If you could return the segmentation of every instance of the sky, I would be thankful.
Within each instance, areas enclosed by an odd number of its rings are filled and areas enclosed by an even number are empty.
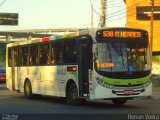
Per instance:
[[[91,7],[90,0],[5,0],[6,1],[1,5],[0,6],[0,12],[3,13],[18,13],[19,15],[19,22],[18,26],[5,26],[1,25],[0,27],[0,31],[16,29],[14,30],[23,29],[37,29],[58,28],[87,28],[91,27],[90,22],[91,24]],[[125,6],[123,2],[123,0],[107,0],[107,7],[106,14],[107,12],[107,17],[106,24],[107,22],[107,27],[112,27],[125,26]],[[94,10],[93,19],[94,27],[98,27],[101,11],[101,0],[91,0]],[[4,0],[1,0],[0,1],[1,4]]]

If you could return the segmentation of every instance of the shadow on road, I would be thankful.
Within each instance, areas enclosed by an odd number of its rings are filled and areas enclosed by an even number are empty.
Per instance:
[[[76,107],[83,108],[98,109],[114,109],[121,108],[125,109],[123,108],[128,109],[126,108],[131,109],[145,109],[145,106],[133,105],[129,103],[128,102],[132,101],[130,100],[125,104],[121,106],[116,106],[113,104],[112,103],[110,100],[102,100],[98,101],[85,101],[87,102],[79,106],[74,106]],[[26,99],[26,98],[21,96],[21,99],[25,99],[30,101],[39,102],[43,104],[44,103],[51,104],[55,105],[54,104],[62,106],[62,105],[65,106],[72,106],[74,105],[67,104],[65,100],[65,98],[56,97],[46,96],[42,96],[41,98],[31,99]]]
[[[18,99],[22,101],[28,101],[30,103],[35,102],[39,104],[54,104],[52,105],[56,104],[61,106],[65,105],[63,106],[73,106],[68,104],[67,104],[65,100],[65,98],[55,97],[49,96],[45,96],[39,97],[35,99],[26,99],[23,94],[24,93],[18,93],[9,91],[6,87],[5,83],[0,83],[0,90],[1,92],[8,90],[7,95],[8,96],[12,97],[14,99]],[[121,106],[117,106],[113,105],[111,101],[109,100],[100,100],[96,101],[88,101],[84,104],[80,106],[78,106],[78,107],[93,109],[112,109],[123,108],[128,109],[126,108],[131,109],[142,109],[146,107],[146,106],[138,104],[135,103],[137,102],[133,102],[135,100],[131,100],[127,101],[127,103]],[[135,101],[139,102],[139,100],[137,100]],[[133,105],[132,102],[134,103]]]

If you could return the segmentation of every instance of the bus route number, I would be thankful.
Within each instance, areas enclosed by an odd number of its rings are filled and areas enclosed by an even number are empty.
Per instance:
[[[114,38],[112,37],[119,38],[141,38],[142,37],[142,33],[141,32],[133,31],[103,31],[103,37],[108,38]]]
[[[114,37],[114,32],[112,31],[103,31],[103,36],[106,37]]]

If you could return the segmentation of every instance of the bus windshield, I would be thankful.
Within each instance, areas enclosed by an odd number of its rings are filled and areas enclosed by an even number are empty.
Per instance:
[[[96,69],[99,71],[106,72],[134,72],[143,71],[147,71],[151,69],[150,62],[150,57],[148,45],[143,44],[145,43],[135,41],[137,42],[132,43],[134,42],[128,43],[130,42],[120,42],[122,43],[109,42],[97,43],[97,47],[98,49],[97,54],[97,58],[95,62]]]

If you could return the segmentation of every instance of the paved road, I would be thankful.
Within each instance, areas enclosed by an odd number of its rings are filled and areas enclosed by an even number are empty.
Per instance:
[[[9,114],[13,115],[22,114],[38,114],[38,115],[42,114],[44,115],[49,114],[53,115],[54,114],[60,114],[60,116],[64,114],[91,114],[93,115],[98,114],[104,114],[102,115],[109,114],[125,114],[126,116],[129,114],[150,114],[152,113],[156,114],[160,114],[160,88],[154,88],[153,91],[154,89],[153,95],[151,99],[142,99],[130,100],[124,105],[120,107],[117,107],[113,105],[110,101],[97,101],[99,102],[92,101],[88,101],[85,105],[81,106],[74,106],[66,104],[64,100],[59,98],[44,96],[43,97],[39,99],[31,100],[24,98],[23,94],[21,93],[12,92],[6,89],[5,85],[0,84],[0,112],[2,115]]]

